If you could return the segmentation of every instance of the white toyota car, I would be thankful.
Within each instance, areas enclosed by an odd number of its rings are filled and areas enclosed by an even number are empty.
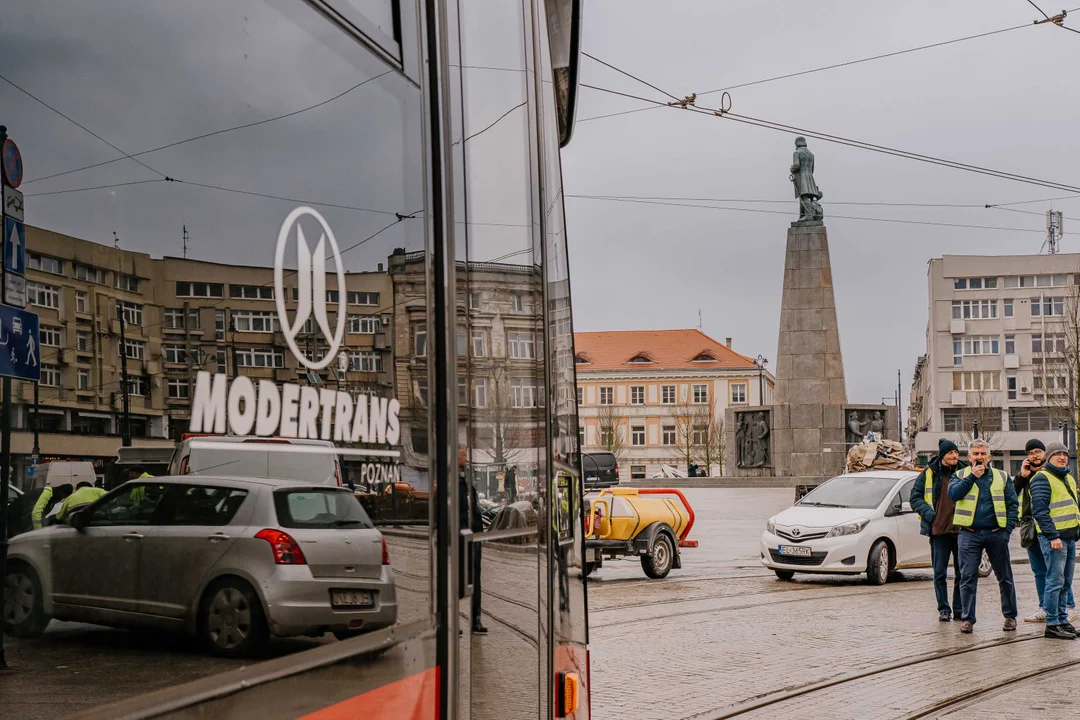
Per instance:
[[[920,517],[911,509],[908,499],[919,473],[909,471],[875,471],[837,476],[820,485],[791,507],[770,518],[761,539],[761,562],[783,580],[789,580],[797,573],[866,574],[870,583],[880,585],[887,582],[892,571],[897,569],[929,566],[931,561],[929,540],[920,534]],[[985,555],[979,570],[982,576],[990,575],[989,563]]]

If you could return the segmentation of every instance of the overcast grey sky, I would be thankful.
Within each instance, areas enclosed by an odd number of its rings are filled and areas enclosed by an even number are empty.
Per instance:
[[[562,155],[567,194],[784,200],[785,204],[722,204],[789,213],[776,215],[567,198],[567,222],[577,330],[696,327],[701,308],[704,331],[719,339],[730,335],[738,352],[775,358],[786,228],[797,212],[788,173],[795,136],[666,108],[585,122],[585,118],[642,106],[639,102],[583,88],[574,140]],[[1075,135],[1080,106],[1074,70],[1080,65],[1080,35],[1044,24],[929,50],[730,91],[735,112],[819,131],[1073,185],[1080,158]],[[905,407],[915,360],[924,352],[927,317],[926,262],[944,254],[1014,254],[1039,252],[1045,233],[1045,217],[998,210],[840,206],[836,202],[999,203],[1058,197],[1067,193],[920,163],[811,139],[828,231],[849,401],[877,402],[895,392],[897,368],[903,371]],[[815,2],[588,0],[582,49],[679,96],[1028,23],[1041,16],[1024,0],[907,0],[897,3],[822,0]],[[665,97],[586,58],[582,82],[659,100]],[[954,228],[838,219],[839,215],[1004,227],[1032,232]],[[1055,202],[1054,208],[1080,218],[1080,199]],[[1080,251],[1080,235],[1065,235],[1064,251]],[[1031,203],[1016,208],[1043,213],[1051,203]],[[1080,222],[1065,221],[1065,231],[1080,231]],[[1080,28],[1080,11],[1065,23]],[[701,103],[719,102],[716,94],[701,98]]]

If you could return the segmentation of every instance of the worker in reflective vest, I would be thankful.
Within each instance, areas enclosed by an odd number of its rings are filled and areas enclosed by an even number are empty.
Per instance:
[[[940,438],[938,454],[916,481],[908,498],[912,508],[921,517],[921,534],[929,538],[939,621],[946,622],[961,619],[961,608],[958,545],[958,532],[953,524],[954,504],[947,493],[947,487],[953,474],[968,467],[968,463],[960,459],[959,451],[955,443],[948,439]],[[951,557],[953,564],[954,580],[951,606],[948,589],[948,568]]]
[[[1077,634],[1068,617],[1067,600],[1074,572],[1076,541],[1080,534],[1080,504],[1077,499],[1077,484],[1068,467],[1069,451],[1062,443],[1054,442],[1047,447],[1048,462],[1032,479],[1030,484],[1031,510],[1037,532],[1037,536],[1047,567],[1044,601],[1046,613],[1045,637],[1057,639],[1075,639]]]
[[[1009,538],[1018,521],[1018,499],[1013,483],[1006,473],[989,467],[990,450],[986,441],[975,439],[969,446],[968,459],[972,466],[954,474],[949,484],[948,495],[955,503],[953,522],[959,529],[958,543],[961,583],[961,633],[972,633],[976,619],[976,596],[979,577],[978,570],[984,551],[988,556],[999,584],[1002,613],[1004,617],[1003,631],[1016,630],[1017,605],[1009,549]]]

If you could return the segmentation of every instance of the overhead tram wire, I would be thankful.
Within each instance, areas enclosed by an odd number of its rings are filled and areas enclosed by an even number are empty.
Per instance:
[[[880,222],[894,224],[907,224],[968,229],[1034,233],[1045,234],[1045,230],[992,226],[885,218],[837,215],[829,214],[830,218],[870,222]],[[566,198],[573,198],[593,200],[602,200],[640,204],[705,209],[734,212],[746,212],[751,213],[790,216],[789,212],[784,211],[753,208],[746,208],[641,200],[627,200],[611,197],[579,195],[573,195],[567,194]]]
[[[334,101],[352,92],[366,84],[393,72],[387,71],[361,82],[334,96],[315,104],[281,115],[202,134],[138,152],[130,154],[125,153],[114,146],[117,151],[123,153],[125,157],[117,158],[24,181],[23,185],[27,185],[37,182],[115,163],[127,159],[131,159],[140,162],[134,158],[195,141],[239,130],[253,127],[273,122],[316,109]],[[98,138],[104,140],[80,124],[74,123],[81,128]],[[74,121],[63,115],[67,119]]]
[[[652,103],[661,107],[671,107],[675,109],[710,116],[794,135],[801,135],[837,144],[951,168],[1049,188],[1080,193],[1080,187],[1040,179],[949,160],[852,139],[826,133],[733,113],[728,110],[716,110],[700,108],[695,105],[684,107],[677,105],[670,105],[638,96],[588,84],[582,84],[582,87]]]
[[[639,82],[676,101],[681,99],[658,87],[611,64],[606,62],[587,52],[582,52],[583,55],[615,71]]]
[[[903,55],[924,50],[937,48],[971,40],[988,37],[1032,26],[1030,23],[1023,24],[954,39],[858,59],[742,83],[699,93],[700,96],[723,92],[816,73]],[[584,122],[640,112],[655,109],[655,107],[643,107],[580,119],[576,122]],[[1079,8],[1066,12],[1075,12]]]
[[[697,202],[718,202],[752,204],[789,204],[794,200],[709,198],[691,197],[603,195],[594,193],[567,197],[584,197],[631,200],[651,200]],[[893,202],[877,201],[843,201],[828,200],[830,206],[841,205],[864,206],[905,207],[932,208],[968,209],[983,209],[988,206],[981,204],[937,203]]]

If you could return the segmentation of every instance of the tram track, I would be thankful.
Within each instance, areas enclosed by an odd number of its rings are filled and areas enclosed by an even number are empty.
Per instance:
[[[1016,683],[1043,677],[1070,670],[1080,665],[1080,660],[1074,660],[1065,663],[1030,671],[996,682],[990,686],[976,689],[953,696],[920,710],[914,714],[906,716],[905,720],[917,720],[930,717],[949,709],[956,709],[974,700],[979,700],[1005,690]]]
[[[683,720],[727,720],[787,703],[799,698],[870,677],[882,675],[933,661],[1035,640],[1042,640],[1042,635],[1029,635],[1005,640],[997,640],[948,650],[929,653],[863,669],[828,679],[810,683],[752,698],[722,711],[709,710],[688,716]],[[957,696],[937,704],[944,708],[969,698]],[[908,719],[921,718],[938,711],[935,706],[921,711]],[[987,693],[1009,682],[1008,679],[981,691]],[[1047,669],[1033,673],[1028,673],[1013,680],[1035,675],[1041,672],[1045,673]]]

